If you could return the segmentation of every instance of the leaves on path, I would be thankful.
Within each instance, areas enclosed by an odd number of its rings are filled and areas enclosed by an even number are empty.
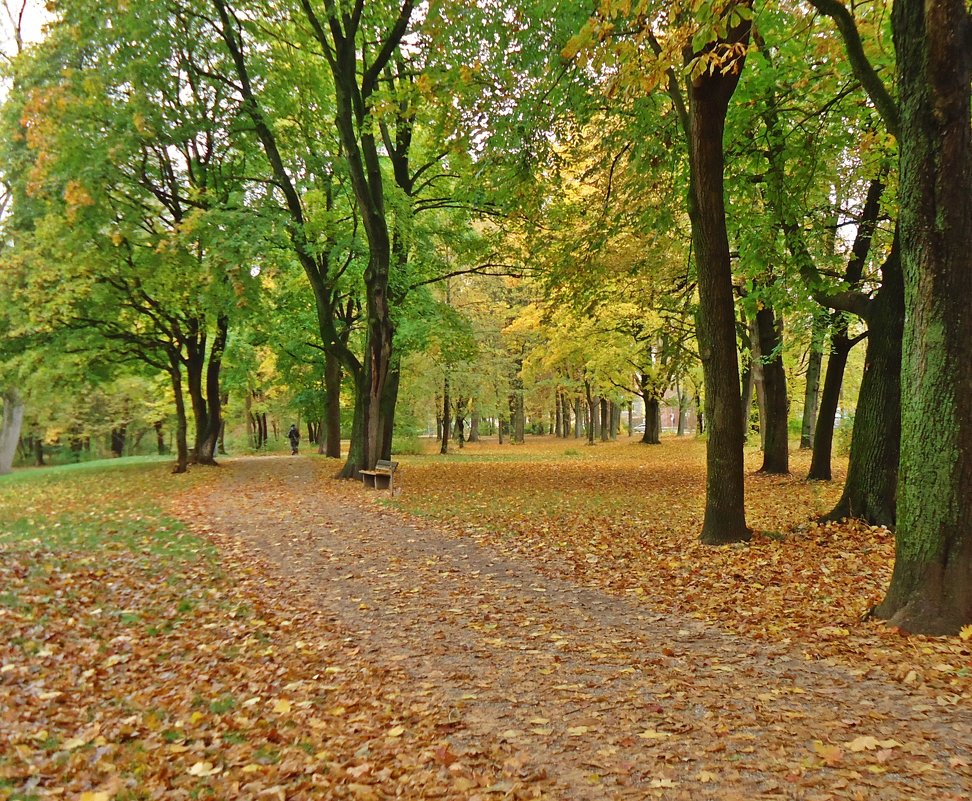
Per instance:
[[[0,798],[134,799],[223,798],[302,799],[468,798],[501,781],[509,781],[508,798],[542,797],[543,781],[524,783],[501,751],[450,752],[445,737],[451,726],[401,671],[374,663],[314,609],[266,586],[266,574],[257,563],[216,562],[214,549],[151,506],[178,485],[156,472],[83,473],[56,483],[43,481],[0,487]],[[41,510],[56,508],[56,518]]]
[[[470,445],[457,457],[404,457],[399,497],[391,502],[380,494],[363,494],[355,488],[336,486],[350,502],[392,504],[419,525],[439,525],[505,552],[528,557],[540,570],[635,598],[661,612],[686,615],[760,642],[799,645],[809,659],[831,659],[865,675],[874,670],[921,690],[935,706],[970,705],[972,695],[972,626],[958,638],[903,637],[880,622],[862,622],[862,618],[883,596],[893,569],[894,534],[855,521],[820,525],[812,521],[830,509],[841,493],[843,475],[838,465],[833,482],[805,482],[810,452],[791,452],[791,477],[756,474],[760,456],[755,450],[747,454],[747,520],[756,532],[751,544],[712,548],[698,542],[704,508],[705,443],[667,438],[660,446],[620,443],[600,444],[592,448],[546,437],[520,446]]]

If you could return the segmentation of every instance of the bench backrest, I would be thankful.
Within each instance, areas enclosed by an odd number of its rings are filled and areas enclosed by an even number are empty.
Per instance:
[[[384,471],[393,472],[397,469],[398,463],[393,461],[385,460],[378,460],[375,469]]]

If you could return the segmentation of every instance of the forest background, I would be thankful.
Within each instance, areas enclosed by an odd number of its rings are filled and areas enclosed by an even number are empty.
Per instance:
[[[828,515],[897,529],[898,557],[889,595],[874,613],[910,630],[953,633],[972,619],[972,507],[965,491],[972,469],[968,345],[970,224],[969,11],[960,1],[933,3],[938,26],[909,16],[919,4],[694,0],[676,3],[280,2],[67,0],[49,4],[50,21],[40,42],[27,46],[19,32],[23,7],[8,4],[17,53],[7,64],[1,160],[5,186],[0,322],[4,411],[0,464],[136,452],[144,441],[174,453],[177,471],[215,462],[221,446],[260,450],[294,419],[350,476],[407,449],[434,425],[442,453],[486,434],[515,445],[532,432],[595,442],[617,438],[626,405],[640,398],[645,444],[658,443],[666,399],[682,432],[706,435],[708,476],[701,541],[714,545],[746,540],[743,442],[758,429],[763,473],[788,474],[791,433],[812,451],[809,479],[830,480],[836,422],[852,431],[844,492]]]

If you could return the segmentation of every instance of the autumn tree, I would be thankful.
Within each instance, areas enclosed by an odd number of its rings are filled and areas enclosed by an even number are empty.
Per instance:
[[[908,389],[902,400],[902,428],[896,559],[891,585],[876,614],[907,630],[933,634],[952,633],[972,621],[972,498],[968,491],[972,477],[972,406],[967,402],[972,381],[972,360],[968,356],[968,344],[972,339],[972,159],[972,14],[962,0],[896,0],[892,17],[897,64],[900,116],[900,244],[905,286],[905,319],[902,382]]]

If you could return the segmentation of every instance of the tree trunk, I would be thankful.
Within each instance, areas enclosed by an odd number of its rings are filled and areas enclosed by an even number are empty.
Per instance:
[[[559,438],[563,436],[563,428],[562,409],[560,393],[558,390],[554,397],[554,435]]]
[[[35,459],[35,465],[40,467],[45,465],[43,442],[43,437],[39,435],[33,438],[33,447]]]
[[[723,138],[728,105],[738,83],[744,60],[740,56],[733,69],[706,71],[688,83],[689,99],[687,130],[689,145],[690,184],[688,207],[698,274],[699,304],[697,335],[705,382],[705,417],[708,430],[706,496],[705,512],[700,539],[704,544],[720,544],[749,540],[752,535],[745,522],[744,495],[743,435],[740,417],[740,380],[737,359],[734,303],[730,254],[725,215]],[[750,24],[745,22],[728,33],[730,41],[743,44],[748,43]]]
[[[201,441],[197,440],[197,461],[202,464],[216,465],[215,457],[222,425],[222,410],[220,384],[220,376],[222,360],[228,333],[228,318],[222,315],[217,318],[216,332],[209,350],[209,356],[206,368],[206,428]]]
[[[744,353],[742,371],[741,396],[741,417],[743,429],[743,443],[747,442],[751,431],[750,423],[753,397],[757,379],[757,371],[754,366],[758,356],[758,336],[754,325],[745,324],[745,319],[740,327]]]
[[[633,402],[629,401],[627,407],[627,427],[628,437],[631,437],[633,434]]]
[[[763,421],[765,430],[763,461],[760,472],[775,474],[788,474],[788,402],[785,373],[782,356],[782,323],[776,317],[772,307],[764,305],[756,314],[756,323],[759,336],[765,398],[765,417]]]
[[[899,248],[897,238],[882,269],[882,286],[867,308],[868,335],[863,377],[855,416],[847,478],[842,495],[835,507],[824,519],[836,520],[846,517],[860,518],[873,525],[895,526],[901,428],[901,346],[904,323],[904,291]]]
[[[847,322],[843,314],[832,315],[833,323],[830,352],[819,404],[818,418],[814,433],[813,450],[808,480],[819,480],[828,481],[832,479],[832,448],[836,417],[844,373],[849,354],[854,342],[848,337]]]
[[[0,476],[12,472],[12,466],[19,439],[25,411],[25,406],[21,397],[17,390],[13,388],[7,388],[2,395],[2,403],[3,415],[0,427]]]
[[[904,334],[902,370],[902,425],[896,557],[890,588],[875,614],[908,631],[929,634],[953,634],[972,621],[972,437],[972,359],[968,358],[972,332],[972,124],[970,117],[972,66],[972,19],[963,0],[895,0],[892,16],[901,111],[899,219],[907,327]]]
[[[341,411],[340,404],[343,373],[341,362],[336,356],[328,352],[325,356],[325,373],[324,377],[325,397],[325,415],[324,454],[329,458],[341,458]]]
[[[451,422],[451,404],[449,374],[446,372],[443,383],[442,429],[440,454],[447,454],[450,434]]]
[[[820,378],[822,369],[823,353],[823,341],[825,333],[825,327],[819,320],[814,323],[812,338],[808,356],[808,363],[806,375],[803,418],[802,418],[800,450],[812,449],[819,402]]]
[[[170,367],[169,371],[172,384],[176,415],[176,452],[177,460],[173,469],[173,473],[184,473],[188,471],[189,457],[187,435],[187,418],[183,392],[181,366],[178,354],[172,353],[170,357]]]
[[[598,403],[597,399],[593,396],[590,382],[585,381],[586,398],[587,408],[587,422],[586,427],[587,443],[592,446],[595,441],[595,426],[594,422]]]
[[[608,400],[602,397],[599,402],[599,437],[602,442],[607,442],[610,438],[610,414]]]
[[[113,455],[117,458],[124,456],[127,434],[127,429],[125,425],[119,428],[117,427],[112,429],[110,437],[110,449]]]
[[[660,444],[661,422],[661,417],[660,402],[658,397],[643,396],[645,407],[645,415],[644,432],[641,442],[644,444]]]
[[[471,443],[479,442],[480,438],[479,431],[481,416],[477,401],[474,398],[471,414],[469,432],[467,441]]]
[[[188,391],[195,424],[195,433],[192,459],[193,463],[211,463],[211,459],[207,462],[202,447],[207,435],[209,418],[206,400],[202,389],[204,369],[205,352],[204,348],[192,348],[185,362],[186,372],[186,384]]]
[[[686,432],[687,404],[687,393],[682,389],[677,389],[678,405],[679,413],[678,413],[677,436],[684,437]]]
[[[582,417],[581,404],[581,400],[579,396],[576,396],[574,400],[574,410],[573,435],[575,439],[579,439],[581,435]]]

